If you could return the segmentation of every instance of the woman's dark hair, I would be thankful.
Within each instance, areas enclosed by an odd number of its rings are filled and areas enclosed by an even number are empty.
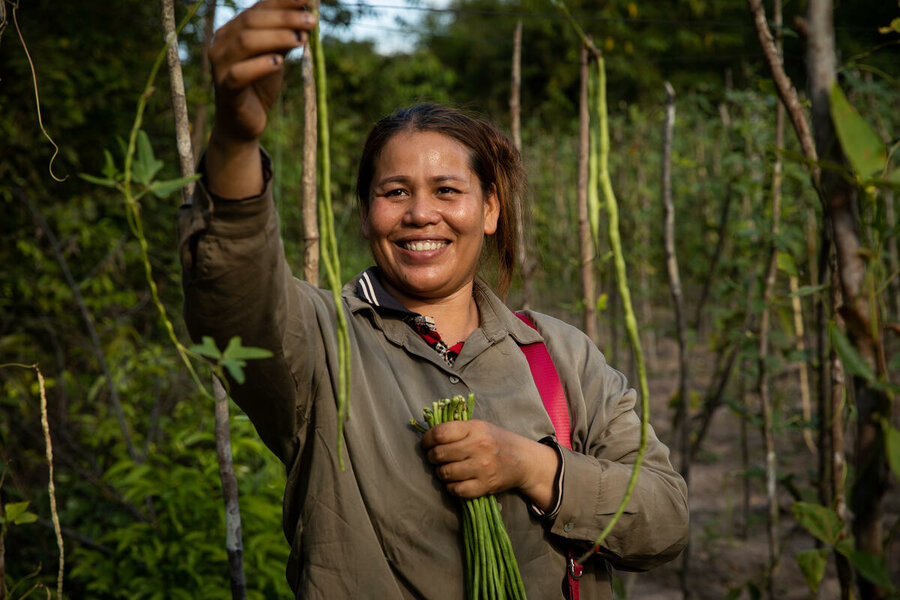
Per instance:
[[[520,155],[512,143],[498,128],[481,118],[468,115],[458,110],[435,104],[420,104],[395,111],[377,122],[367,138],[359,163],[356,190],[362,216],[366,219],[369,207],[371,186],[378,157],[390,139],[400,132],[437,132],[451,137],[470,150],[470,167],[480,180],[483,193],[495,192],[500,209],[496,233],[490,237],[490,244],[496,249],[498,260],[498,293],[503,298],[508,292],[515,268],[517,249],[517,232],[522,195],[526,178]]]

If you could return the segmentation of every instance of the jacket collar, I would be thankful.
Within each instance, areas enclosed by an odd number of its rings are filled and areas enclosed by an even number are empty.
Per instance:
[[[442,364],[440,358],[405,321],[404,317],[418,315],[404,307],[390,295],[381,283],[377,267],[370,267],[355,277],[343,288],[342,295],[347,302],[351,313],[369,312],[374,325],[381,330],[390,341],[418,355],[431,359],[433,354],[435,364]],[[484,349],[501,341],[509,334],[518,345],[527,345],[544,341],[539,332],[522,322],[494,293],[486,283],[476,277],[474,284],[473,294],[479,311],[480,325],[467,339],[460,355],[454,363],[454,368],[461,368]]]

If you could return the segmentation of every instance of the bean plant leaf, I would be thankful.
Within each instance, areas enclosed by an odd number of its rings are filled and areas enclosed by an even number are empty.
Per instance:
[[[900,33],[900,17],[894,18],[888,26],[879,27],[878,29],[879,33],[884,34],[889,34],[895,32]]]
[[[801,286],[795,291],[790,293],[788,297],[802,297],[814,294],[827,288],[828,286],[826,283],[821,285],[809,286]]]
[[[27,511],[30,501],[11,503],[5,505],[4,510],[4,519],[6,523],[11,523],[15,525],[27,524],[37,520],[37,515]]]
[[[241,344],[242,340],[240,336],[235,336],[230,339],[228,344],[222,355],[225,358],[235,359],[239,360],[268,358],[272,356],[272,352],[264,348],[252,347],[246,347]]]
[[[111,153],[109,150],[104,150],[104,166],[102,170],[102,174],[108,179],[112,180],[116,180],[117,175],[119,174],[118,170],[115,165],[115,162]]]
[[[893,591],[894,587],[889,575],[886,562],[883,556],[880,556],[856,549],[851,537],[842,541],[834,548],[847,558],[853,567],[862,577],[875,584],[886,589]]]
[[[202,343],[198,345],[197,344],[193,345],[189,348],[190,351],[205,357],[218,360],[223,356],[217,347],[213,338],[209,336],[202,336]]]
[[[199,179],[201,177],[200,173],[189,176],[170,180],[154,181],[149,185],[149,189],[156,197],[163,199],[168,197],[173,193],[181,189],[188,184]]]
[[[832,320],[829,324],[829,332],[832,343],[842,362],[845,369],[849,374],[861,377],[870,382],[876,382],[876,377],[874,371],[856,350],[845,335]]]
[[[777,257],[777,265],[778,269],[788,274],[796,277],[798,273],[795,260],[792,255],[782,252],[778,252]]]
[[[133,180],[141,184],[147,185],[163,166],[163,162],[155,158],[149,138],[145,132],[142,130],[138,132],[136,154],[132,169]]]
[[[803,575],[813,594],[817,594],[819,587],[824,576],[827,559],[827,554],[831,551],[828,549],[810,549],[799,552],[796,556],[797,563]]]
[[[865,180],[877,173],[881,173],[886,166],[887,156],[885,145],[873,128],[865,121],[847,100],[839,85],[836,81],[831,90],[830,99],[831,114],[835,129],[843,151],[850,163],[853,170],[860,178]]]
[[[888,457],[888,463],[896,478],[900,481],[900,431],[885,421],[885,432],[886,450]]]
[[[112,188],[116,186],[116,181],[112,179],[108,178],[103,178],[84,173],[80,173],[79,177],[91,183],[102,186]]]
[[[223,358],[220,364],[226,369],[227,369],[232,378],[239,384],[243,384],[245,380],[245,376],[243,371],[243,367],[246,366],[246,362],[242,360],[230,358]]]
[[[833,546],[837,543],[843,527],[843,522],[834,510],[821,505],[803,502],[796,502],[791,508],[799,524],[817,538],[829,546]]]

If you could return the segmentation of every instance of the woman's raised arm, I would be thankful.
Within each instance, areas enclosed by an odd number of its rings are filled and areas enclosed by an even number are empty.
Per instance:
[[[265,129],[268,112],[280,93],[283,79],[284,57],[289,51],[304,44],[309,31],[316,25],[315,16],[308,10],[308,0],[263,0],[242,12],[216,32],[209,53],[215,88],[215,116],[205,162],[207,189],[215,195],[228,198],[242,198],[261,194],[264,184],[258,139]]]

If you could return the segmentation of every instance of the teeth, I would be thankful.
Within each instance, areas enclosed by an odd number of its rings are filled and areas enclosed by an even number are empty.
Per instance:
[[[403,244],[404,248],[413,251],[427,251],[436,250],[446,245],[446,242],[442,241],[416,241],[412,242],[407,242]]]

